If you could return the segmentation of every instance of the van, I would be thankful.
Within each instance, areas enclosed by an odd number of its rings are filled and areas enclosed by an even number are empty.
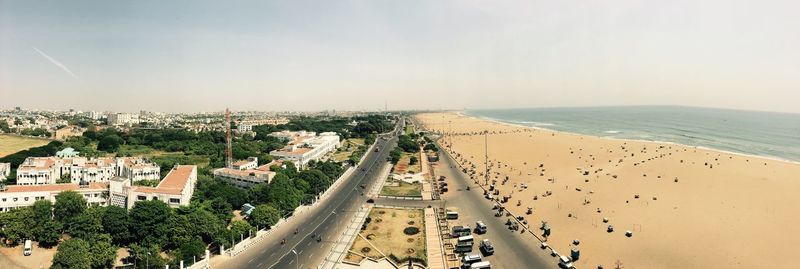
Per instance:
[[[458,213],[455,211],[447,211],[446,214],[446,218],[449,219],[458,219]]]
[[[476,224],[475,230],[474,230],[476,234],[484,234],[487,232],[487,228],[485,224],[481,221],[477,221]]]
[[[459,243],[468,242],[473,242],[474,240],[473,236],[471,235],[468,235],[464,236],[458,237],[458,241]]]
[[[488,261],[483,261],[479,262],[471,264],[470,269],[487,269],[491,268],[490,262]]]
[[[468,266],[474,263],[479,262],[483,259],[482,258],[481,255],[477,254],[467,254],[462,257],[462,263],[464,266]]]
[[[30,240],[26,240],[24,243],[24,250],[23,252],[24,256],[30,256],[32,253],[32,241]]]

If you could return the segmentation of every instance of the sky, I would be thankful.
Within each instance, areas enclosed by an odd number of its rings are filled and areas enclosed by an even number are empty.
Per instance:
[[[473,109],[538,107],[641,105],[682,105],[800,113],[800,1],[681,0],[660,1],[598,0],[571,1],[381,0],[349,1],[18,1],[0,0],[0,108],[69,109],[107,111],[152,111],[175,112],[213,111],[222,109],[272,111],[367,110],[398,109]]]

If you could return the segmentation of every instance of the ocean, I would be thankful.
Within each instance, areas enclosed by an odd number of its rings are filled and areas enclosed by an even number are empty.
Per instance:
[[[630,107],[585,107],[563,108],[537,108],[490,110],[466,110],[465,115],[514,124],[579,134],[621,139],[668,142],[732,152],[800,162],[800,114],[689,107],[657,106],[634,106]]]

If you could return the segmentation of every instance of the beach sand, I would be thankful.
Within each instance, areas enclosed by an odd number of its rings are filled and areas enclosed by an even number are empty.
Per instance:
[[[543,220],[553,229],[547,242],[560,253],[569,255],[573,240],[579,239],[580,258],[574,265],[579,268],[614,268],[617,263],[629,268],[792,268],[790,258],[800,246],[800,198],[795,199],[800,191],[800,164],[665,143],[629,141],[580,135],[516,126],[469,117],[454,112],[420,114],[415,116],[425,130],[447,134],[438,142],[467,166],[475,165],[476,177],[483,184],[484,158],[484,135],[478,133],[488,129],[490,177],[495,180],[501,196],[511,194],[511,199],[503,205],[516,214],[524,216],[536,233]],[[533,214],[526,216],[527,207],[533,207]],[[614,232],[606,232],[609,224],[614,226]],[[631,238],[624,235],[627,230],[633,231]]]

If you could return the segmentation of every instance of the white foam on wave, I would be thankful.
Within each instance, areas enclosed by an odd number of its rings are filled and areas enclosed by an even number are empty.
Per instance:
[[[621,131],[613,130],[607,130],[609,131],[605,131],[602,133],[611,134],[617,134],[621,133]]]

